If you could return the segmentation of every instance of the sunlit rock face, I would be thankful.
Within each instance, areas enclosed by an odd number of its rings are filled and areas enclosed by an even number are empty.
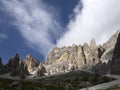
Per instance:
[[[21,78],[19,79],[24,79],[26,76],[31,74],[32,75],[35,77],[40,77],[46,75],[60,73],[68,72],[73,71],[77,69],[85,70],[89,70],[97,73],[104,74],[109,74],[107,73],[116,74],[120,74],[119,64],[120,58],[119,59],[120,49],[120,34],[118,37],[118,34],[120,31],[117,31],[116,33],[112,35],[112,36],[107,42],[102,45],[96,45],[96,43],[95,39],[90,40],[90,44],[86,43],[85,43],[82,45],[77,45],[73,44],[72,46],[65,46],[61,48],[55,47],[53,49],[48,55],[43,63],[41,63],[35,58],[31,56],[33,55],[28,54],[25,59],[24,61],[20,60],[20,57],[18,53],[16,53],[13,57],[9,59],[7,64],[3,65],[0,57],[0,74],[9,73],[10,73],[10,76],[18,76]]]
[[[93,38],[90,43],[90,47],[87,43],[85,43],[82,45],[74,45],[66,47],[58,48],[57,47],[53,48],[53,49],[50,53],[45,61],[45,66],[48,72],[52,73],[65,72],[70,71],[76,69],[89,69],[94,65],[100,61],[100,58],[104,52],[101,47],[96,45],[96,42]],[[100,53],[101,55],[101,56],[99,55]]]
[[[71,46],[65,46],[61,48],[56,48],[58,47],[53,48],[53,49],[48,55],[46,59],[44,65],[45,63],[46,70],[51,73],[55,73],[71,71],[75,69],[94,70],[93,71],[100,73],[98,72],[103,73],[109,73],[110,71],[110,65],[113,55],[114,49],[118,34],[120,31],[119,29],[117,32],[110,37],[110,39],[102,45],[96,45],[96,43],[95,39],[93,39],[90,41],[90,45],[86,43],[85,43],[82,45],[74,45],[74,44]],[[103,68],[104,67],[106,68]]]
[[[114,34],[112,35],[108,41],[103,44],[103,47],[106,49],[108,49],[115,46],[117,39],[118,35],[120,32],[120,30],[119,30]]]
[[[35,69],[36,71],[36,69],[39,65],[40,64],[39,60],[36,59],[29,54],[26,56],[25,62],[27,66],[29,72],[32,73]]]

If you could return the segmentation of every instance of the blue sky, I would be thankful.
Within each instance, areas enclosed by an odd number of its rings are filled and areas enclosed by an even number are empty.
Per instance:
[[[30,54],[32,55],[41,61],[45,60],[44,59],[50,51],[54,46],[60,47],[67,46],[74,44],[82,44],[85,42],[89,43],[92,38],[95,38],[97,44],[102,44],[106,41],[107,41],[109,37],[119,29],[120,29],[120,1],[118,0],[103,0],[105,1],[99,0],[1,0],[0,3],[0,57],[2,57],[4,63],[6,63],[9,59],[11,57],[17,52],[20,56],[22,60],[25,59],[26,54]]]
[[[40,46],[39,50],[36,50],[34,47],[34,45],[28,45],[28,41],[22,36],[18,29],[21,27],[15,25],[15,23],[19,23],[16,21],[16,17],[13,15],[10,14],[14,12],[12,11],[9,12],[9,11],[4,2],[4,0],[2,1],[0,1],[0,55],[2,58],[4,63],[6,63],[9,59],[9,58],[13,56],[16,52],[20,54],[21,59],[24,59],[27,54],[31,54],[32,55],[38,59],[42,61],[43,59],[44,61],[45,56],[42,52],[41,50],[45,48],[47,47]],[[61,33],[66,31],[64,29],[69,21],[69,14],[70,16],[73,12],[73,10],[77,4],[78,0],[43,0],[42,3],[44,3],[46,7],[46,9],[56,9],[52,12],[55,13],[56,17],[59,18],[59,21],[61,25],[62,29],[61,28]],[[55,36],[53,37],[52,38],[52,42],[54,45],[59,37]],[[17,2],[16,2],[13,7],[16,8],[18,8],[14,6],[17,5]],[[22,5],[23,4],[25,3],[25,2],[21,0]],[[48,50],[44,53],[47,54]],[[13,3],[14,1],[15,0],[11,0]],[[9,3],[11,2],[7,2],[7,4]],[[9,1],[9,0],[5,0],[8,1]],[[49,11],[48,14],[50,13]],[[40,41],[43,42],[45,41]],[[32,4],[31,2],[30,4]],[[39,5],[41,5],[40,3]],[[34,38],[33,36],[32,38]],[[29,44],[31,44],[30,42]],[[39,3],[39,0],[38,1]],[[58,14],[60,15],[57,15]]]

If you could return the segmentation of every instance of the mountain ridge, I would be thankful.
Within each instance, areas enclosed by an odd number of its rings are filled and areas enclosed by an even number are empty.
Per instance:
[[[96,43],[95,39],[92,39],[90,42],[90,44],[85,43],[82,45],[77,45],[73,44],[72,46],[65,46],[61,48],[54,47],[53,49],[48,55],[46,59],[44,62],[40,62],[29,54],[26,56],[25,60],[21,61],[19,55],[16,53],[14,57],[10,59],[6,65],[4,65],[3,66],[2,61],[0,58],[0,73],[3,74],[9,72],[11,72],[11,76],[21,75],[21,78],[25,78],[26,75],[32,75],[35,77],[43,76],[44,75],[55,74],[59,73],[72,71],[77,69],[86,70],[91,70],[98,73],[106,74],[105,71],[106,70],[108,70],[109,67],[106,67],[106,66],[112,59],[114,51],[114,47],[115,47],[118,35],[120,31],[119,29],[115,34],[113,34],[109,40],[102,45],[96,45]],[[107,69],[102,69],[102,68],[104,65]],[[109,73],[108,71],[107,73]]]

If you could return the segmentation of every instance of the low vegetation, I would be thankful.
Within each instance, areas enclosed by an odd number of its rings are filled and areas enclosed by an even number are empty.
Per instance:
[[[112,87],[106,90],[120,90],[120,85],[119,85]]]
[[[20,81],[18,82],[20,83],[14,83],[19,81],[14,81],[9,79],[0,79],[0,85],[1,89],[0,90],[75,90],[86,87],[86,88],[90,86],[96,85],[101,83],[108,82],[115,79],[111,78],[110,78],[103,76],[102,76],[98,74],[94,74],[86,72],[80,71],[72,71],[74,72],[65,73],[67,74],[62,74],[54,76],[46,77],[37,79],[33,79]]]

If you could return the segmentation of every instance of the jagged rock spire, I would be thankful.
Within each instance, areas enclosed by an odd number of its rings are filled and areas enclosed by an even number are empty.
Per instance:
[[[38,60],[33,57],[31,56],[33,55],[28,54],[26,57],[25,64],[26,62],[27,67],[29,72],[33,72],[35,67],[36,69],[38,67],[40,62],[38,61],[40,60]]]
[[[96,42],[94,38],[93,38],[90,43],[90,48],[91,50],[95,48],[96,48]]]

